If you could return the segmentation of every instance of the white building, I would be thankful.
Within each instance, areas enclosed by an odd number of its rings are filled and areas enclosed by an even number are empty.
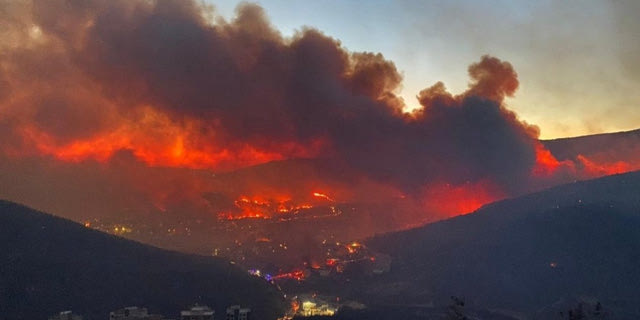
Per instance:
[[[78,315],[72,313],[72,311],[63,311],[56,315],[48,318],[50,320],[82,320],[82,316]]]
[[[180,316],[180,320],[214,320],[215,311],[208,307],[204,306],[195,305],[188,310],[181,311]]]

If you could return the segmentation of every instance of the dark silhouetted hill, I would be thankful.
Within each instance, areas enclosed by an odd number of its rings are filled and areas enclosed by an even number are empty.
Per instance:
[[[558,160],[576,159],[580,155],[601,160],[610,160],[619,161],[636,162],[640,154],[640,129],[635,130],[620,132],[599,134],[575,137],[563,138],[541,141]]]
[[[394,259],[391,273],[368,285],[363,289],[372,301],[383,303],[404,304],[428,303],[443,304],[453,295],[465,298],[469,305],[520,312],[530,315],[537,315],[543,319],[550,314],[557,315],[553,306],[580,296],[599,302],[610,312],[611,319],[640,319],[640,183],[640,171],[560,186],[537,193],[488,205],[474,213],[431,224],[412,230],[380,236],[368,241],[371,247],[392,255]]]
[[[195,303],[206,304],[216,309],[219,315],[228,305],[236,304],[251,307],[258,319],[275,319],[284,306],[282,294],[264,281],[249,275],[229,263],[217,258],[182,254],[159,249],[92,230],[70,221],[35,211],[14,203],[0,200],[0,319],[44,319],[59,311],[71,309],[89,319],[107,319],[109,311],[132,305],[148,307],[151,312],[175,317],[183,309]]]

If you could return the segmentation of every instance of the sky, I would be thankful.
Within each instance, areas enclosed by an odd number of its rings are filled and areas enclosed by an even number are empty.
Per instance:
[[[467,66],[483,55],[488,54],[510,62],[518,73],[521,88],[506,102],[524,121],[540,126],[542,139],[635,129],[640,127],[640,63],[637,58],[640,53],[640,25],[635,17],[640,10],[640,1],[475,1],[471,0],[451,1],[341,1],[333,0],[307,1],[263,0],[253,2],[263,7],[274,26],[285,36],[291,35],[305,26],[317,28],[327,35],[340,40],[343,46],[350,51],[379,52],[396,64],[404,78],[400,94],[408,107],[418,107],[417,93],[441,80],[451,92],[458,93],[464,91],[468,84]],[[239,0],[206,0],[214,6],[218,15],[231,20]]]

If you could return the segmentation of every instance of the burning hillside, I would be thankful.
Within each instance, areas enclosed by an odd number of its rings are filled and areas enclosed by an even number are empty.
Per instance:
[[[306,210],[314,208],[315,205],[309,203],[303,204],[297,203],[289,197],[283,196],[273,199],[257,196],[252,197],[242,196],[234,201],[234,205],[241,212],[238,214],[230,213],[220,213],[219,218],[228,220],[247,219],[255,218],[260,219],[276,219],[285,220],[290,219],[302,212]],[[314,200],[314,204],[319,202],[323,205],[327,205],[327,202],[335,202],[323,193],[314,192],[312,196],[323,201]]]
[[[469,89],[457,95],[449,93],[441,82],[418,93],[420,108],[409,112],[397,94],[403,79],[395,65],[380,54],[347,51],[339,41],[308,27],[287,38],[273,28],[260,7],[243,3],[232,20],[223,20],[213,9],[193,1],[22,1],[1,3],[4,14],[0,18],[2,42],[0,49],[0,170],[4,175],[2,196],[79,219],[87,215],[174,219],[197,216],[216,219],[271,218],[346,203],[383,206],[377,219],[394,222],[388,229],[471,211],[487,203],[567,181],[639,169],[640,164],[586,155],[558,160],[538,139],[538,128],[521,120],[503,101],[515,94],[520,82],[511,63],[486,55],[469,67]]]

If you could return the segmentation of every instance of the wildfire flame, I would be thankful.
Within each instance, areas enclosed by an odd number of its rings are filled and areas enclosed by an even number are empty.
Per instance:
[[[229,145],[217,143],[215,137],[201,134],[204,126],[201,122],[194,119],[186,118],[179,124],[165,113],[151,107],[147,106],[137,109],[137,117],[119,119],[116,127],[87,138],[77,138],[67,142],[58,142],[55,137],[35,126],[25,126],[19,131],[30,150],[13,150],[13,154],[26,154],[35,149],[42,154],[49,155],[63,161],[78,163],[90,159],[106,163],[119,151],[128,150],[139,160],[150,166],[157,166],[202,169],[234,169],[294,157],[308,158],[316,156],[324,147],[323,139],[316,139],[307,144],[288,142],[271,145],[267,148],[261,148],[248,143],[240,143]]]
[[[257,219],[269,219],[278,217],[282,215],[293,214],[293,215],[298,214],[301,210],[310,209],[314,207],[313,205],[304,203],[294,203],[290,196],[281,196],[276,199],[272,199],[262,196],[255,196],[251,197],[247,196],[242,196],[234,201],[235,206],[241,211],[239,214],[221,213],[217,216],[221,219],[226,220]],[[311,195],[332,201],[330,198],[323,194],[315,192]]]
[[[408,208],[407,220],[433,219],[470,212],[487,203],[569,181],[640,169],[640,161],[584,153],[559,159],[539,141],[539,130],[509,110],[504,98],[514,96],[520,81],[511,63],[487,55],[468,67],[469,87],[459,94],[451,94],[440,81],[417,94],[420,107],[409,113],[397,93],[402,86],[402,73],[381,54],[348,51],[338,41],[308,27],[288,38],[273,28],[260,7],[250,4],[240,5],[235,19],[209,19],[209,8],[194,1],[98,1],[94,7],[71,1],[30,1],[16,3],[15,16],[3,23],[4,42],[0,46],[0,163],[3,174],[23,165],[21,174],[33,175],[35,166],[51,181],[67,185],[57,189],[58,201],[25,199],[42,185],[54,185],[30,180],[1,195],[45,209],[63,212],[86,184],[100,189],[87,190],[86,199],[113,189],[112,194],[91,204],[103,208],[118,200],[118,209],[139,205],[142,212],[167,215],[202,212],[225,219],[273,219],[334,202],[401,203]],[[275,161],[305,159],[344,164],[344,170],[335,170],[332,177],[302,175],[292,169],[257,187],[233,179],[214,181],[211,175]],[[224,192],[224,205],[214,206],[202,194]],[[347,191],[326,188],[335,180]],[[72,207],[78,216],[87,211],[85,207]],[[389,216],[400,215],[399,210],[385,210]],[[304,182],[291,184],[293,175]],[[74,178],[86,179],[81,188]],[[249,180],[263,176],[247,174]],[[279,196],[268,194],[275,187]],[[27,25],[35,32],[24,32]]]
[[[317,198],[322,198],[327,200],[331,202],[335,202],[334,200],[325,194],[317,192],[315,192],[314,191],[313,196]]]

